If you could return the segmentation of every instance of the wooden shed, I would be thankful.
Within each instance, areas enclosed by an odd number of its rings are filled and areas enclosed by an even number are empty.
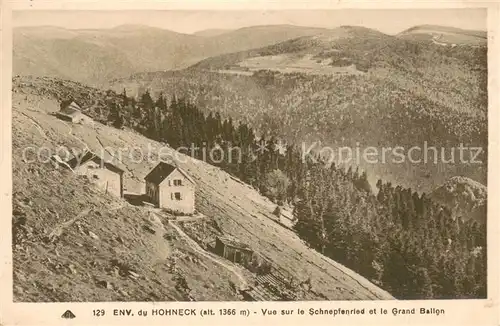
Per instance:
[[[81,108],[76,102],[72,101],[66,101],[61,103],[61,106],[60,111],[56,112],[56,115],[59,119],[67,121],[74,123],[81,123],[92,120],[81,112]]]
[[[249,246],[234,239],[227,237],[220,236],[216,238],[215,248],[215,252],[219,255],[235,263],[240,263],[251,262],[253,254],[253,250]]]

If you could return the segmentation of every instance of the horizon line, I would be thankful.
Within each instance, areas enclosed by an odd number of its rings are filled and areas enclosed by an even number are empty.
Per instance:
[[[190,33],[178,31],[171,29],[145,24],[119,24],[112,27],[94,28],[74,28],[62,26],[41,24],[42,25],[23,25],[13,26],[12,30],[27,28],[53,28],[71,31],[108,31],[117,29],[121,27],[135,27],[140,28],[140,27],[172,32],[180,34],[191,35],[196,36],[197,33],[213,30],[220,30],[227,31],[220,34],[223,34],[249,28],[279,26],[285,26],[301,28],[321,29],[326,30],[332,30],[338,28],[350,26],[355,27],[361,27],[375,30],[388,35],[396,35],[416,27],[429,26],[451,28],[466,31],[474,31],[487,32],[489,29],[467,29],[450,25],[424,24],[419,24],[402,30],[396,33],[389,33],[381,32],[379,29],[358,24],[346,24],[333,27],[323,27],[306,25],[290,24],[274,24],[270,24],[254,25],[244,26],[236,28],[230,28],[216,27],[197,30]]]

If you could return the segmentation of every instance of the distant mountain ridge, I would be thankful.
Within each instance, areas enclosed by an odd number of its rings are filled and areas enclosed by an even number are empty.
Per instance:
[[[322,58],[337,56],[340,51],[362,50],[366,53],[373,52],[380,57],[380,51],[386,55],[407,56],[412,55],[404,47],[415,45],[407,42],[427,43],[448,42],[454,41],[462,45],[478,45],[487,46],[486,39],[481,31],[470,31],[439,26],[424,25],[411,28],[395,36],[392,36],[370,28],[346,25],[333,29],[325,30],[313,35],[308,35],[260,48],[220,55],[206,59],[192,66],[193,69],[220,69],[224,66],[236,64],[249,58],[273,55],[292,54],[308,54]],[[457,35],[463,35],[468,39],[458,39]],[[374,48],[380,48],[379,52],[371,50]],[[393,48],[397,44],[401,49]],[[449,33],[443,38],[444,32]],[[344,58],[339,58],[340,62]],[[470,38],[474,39],[474,43]]]
[[[303,36],[316,34],[324,29],[300,27],[285,25],[248,27],[211,36],[204,36],[179,33],[154,27],[139,25],[124,25],[113,28],[98,30],[89,29],[75,30],[49,26],[39,27],[20,27],[13,30],[13,75],[29,75],[58,77],[87,83],[93,85],[100,85],[110,79],[128,76],[140,72],[173,70],[185,68],[203,59],[216,55],[260,47]]]
[[[127,24],[108,29],[68,29],[52,26],[18,27],[13,30],[13,71],[15,75],[51,76],[73,80],[99,86],[111,79],[125,77],[135,73],[174,70],[186,68],[204,59],[224,54],[256,49],[294,39],[322,34],[328,34],[339,29],[332,29],[286,25],[267,25],[246,27],[234,30],[214,29],[203,30],[192,34],[185,34],[150,26]],[[429,29],[448,33],[444,42],[455,43],[462,41],[467,44],[482,45],[486,44],[485,32],[477,31],[468,31],[452,28],[426,25],[417,26],[400,33],[398,37],[403,38],[432,40]],[[347,26],[343,28],[361,31],[370,29],[359,27]]]
[[[192,33],[194,35],[206,37],[211,37],[220,35],[231,31],[233,30],[227,29],[204,29],[206,30],[202,30]]]
[[[478,30],[470,30],[453,27],[436,25],[419,25],[410,28],[400,33],[400,35],[403,34],[413,33],[426,31],[430,31],[446,33],[454,33],[468,35],[477,37],[482,38],[487,38],[487,32]]]
[[[398,34],[398,37],[409,39],[430,40],[437,44],[444,45],[442,46],[451,45],[455,46],[458,45],[486,46],[487,42],[487,31],[467,30],[458,28],[433,25],[419,25],[406,30]]]
[[[227,66],[234,65],[249,58],[273,56],[286,55],[295,57],[309,55],[317,58],[335,55],[339,50],[339,46],[345,43],[345,48],[356,46],[358,44],[350,44],[352,40],[359,39],[364,41],[370,41],[374,45],[383,41],[392,40],[394,37],[375,30],[363,27],[353,26],[343,26],[333,29],[325,30],[313,35],[307,35],[264,47],[233,53],[225,54],[205,59],[190,67],[190,69],[221,69]],[[267,69],[265,66],[261,69]],[[290,65],[289,61],[286,65]]]

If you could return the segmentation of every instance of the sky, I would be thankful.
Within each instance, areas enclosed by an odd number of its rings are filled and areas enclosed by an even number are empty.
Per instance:
[[[302,26],[333,28],[343,25],[352,25],[363,26],[376,29],[387,34],[395,34],[413,26],[427,24],[449,26],[466,29],[481,30],[487,30],[487,11],[483,9],[392,9],[378,10],[343,9],[339,10],[308,10],[264,11],[255,10],[237,11],[206,11],[193,10],[119,11],[47,10],[17,10],[13,12],[12,20],[14,27],[25,26],[56,26],[71,29],[100,29],[111,28],[121,25],[128,24],[152,26],[187,34],[206,29],[235,29],[249,26],[286,24]]]

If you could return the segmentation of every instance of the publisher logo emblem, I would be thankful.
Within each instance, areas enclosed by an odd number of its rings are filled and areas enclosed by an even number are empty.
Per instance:
[[[61,317],[67,319],[72,319],[76,317],[72,312],[73,311],[68,310],[64,312]]]

